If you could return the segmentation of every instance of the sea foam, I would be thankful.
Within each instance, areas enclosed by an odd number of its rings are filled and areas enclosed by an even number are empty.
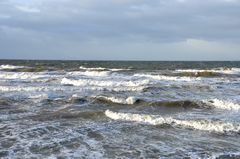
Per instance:
[[[1,72],[0,75],[0,79],[19,79],[23,80],[28,79],[36,79],[41,78],[48,77],[48,75],[40,74],[33,73],[23,72]]]
[[[14,69],[25,68],[25,66],[21,66],[7,65],[1,65],[0,68],[0,70],[7,69]]]
[[[210,100],[204,100],[203,102],[213,107],[226,110],[240,110],[240,104],[238,104],[232,101],[222,100],[216,99],[212,99]]]
[[[102,80],[85,79],[73,80],[74,79],[63,78],[61,82],[61,84],[69,85],[80,86],[91,86],[108,87],[135,87],[147,85],[150,82],[147,80],[129,81],[124,81]]]
[[[240,130],[240,125],[221,121],[201,120],[183,120],[175,119],[171,117],[163,117],[155,115],[134,114],[128,113],[122,113],[114,112],[106,109],[105,114],[106,116],[114,120],[118,120],[127,121],[137,122],[146,124],[157,125],[168,124],[174,126],[178,126],[200,130],[212,132],[224,133],[227,132],[239,132]]]
[[[134,74],[135,77],[143,77],[152,79],[157,80],[172,81],[189,81],[187,82],[191,81],[196,80],[201,80],[201,78],[185,77],[170,76],[160,75],[144,74]]]
[[[83,72],[77,71],[75,72],[69,72],[68,75],[74,75],[89,76],[94,76],[92,77],[97,76],[108,76],[110,73],[110,71],[87,71]]]
[[[91,68],[83,67],[85,66],[80,66],[79,69],[92,71],[92,70],[96,71],[97,70],[102,71],[107,69],[102,67]]]
[[[112,97],[100,96],[95,97],[98,99],[101,99],[112,102],[113,103],[124,104],[131,105],[132,105],[138,100],[134,97],[123,98],[117,97]]]
[[[116,68],[107,68],[99,67],[93,68],[89,68],[82,66],[78,67],[82,70],[93,71],[107,71],[105,70],[112,71],[119,71],[132,70],[130,69]]]
[[[179,69],[175,71],[178,72],[189,72],[193,73],[198,72],[206,72],[204,71],[208,72],[211,72],[225,74],[239,74],[240,72],[240,68],[226,68],[228,69],[224,68],[216,68],[214,69],[204,69],[206,70],[198,69]]]

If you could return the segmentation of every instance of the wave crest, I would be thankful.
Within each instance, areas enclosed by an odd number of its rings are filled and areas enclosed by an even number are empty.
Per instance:
[[[131,69],[117,68],[105,68],[101,67],[89,68],[82,66],[78,67],[82,70],[93,71],[107,71],[105,70],[112,71],[124,71],[131,70]]]
[[[200,78],[185,77],[173,76],[158,75],[144,74],[134,74],[135,77],[143,77],[152,79],[157,80],[172,81],[187,81],[200,80]]]
[[[239,74],[240,72],[240,68],[216,68],[214,69],[207,69],[203,70],[197,69],[180,69],[176,70],[176,72],[189,73],[195,73],[199,72],[197,73],[210,72],[214,73],[227,74]]]
[[[76,71],[78,72],[69,72],[68,75],[80,75],[83,76],[81,75],[86,76],[108,76],[110,73],[110,71],[88,71],[82,72]]]
[[[229,132],[234,132],[238,133],[240,130],[240,125],[226,122],[219,121],[201,120],[183,120],[175,119],[171,117],[163,117],[155,115],[134,114],[128,113],[122,113],[114,112],[106,109],[105,114],[106,116],[114,120],[120,120],[127,121],[138,122],[146,124],[157,125],[168,124],[172,126],[179,126],[189,128],[206,131],[222,133]]]
[[[76,80],[65,78],[63,78],[61,82],[61,84],[69,85],[80,86],[91,86],[108,87],[135,87],[147,85],[150,82],[147,80],[129,81],[124,81],[102,80],[85,79],[82,79]]]
[[[134,97],[123,98],[113,97],[99,96],[97,97],[96,97],[98,101],[107,102],[121,104],[131,105],[135,104],[138,100]]]
[[[7,65],[1,65],[0,68],[0,70],[10,69],[14,69],[25,68],[25,66],[21,66]]]
[[[227,110],[240,110],[240,104],[235,103],[231,101],[227,101],[216,99],[210,99],[212,100],[204,101],[204,102],[209,105],[216,108]]]

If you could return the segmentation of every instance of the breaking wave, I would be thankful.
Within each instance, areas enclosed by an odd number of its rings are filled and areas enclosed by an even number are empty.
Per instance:
[[[143,77],[152,79],[157,80],[172,81],[190,81],[197,80],[201,80],[201,78],[184,77],[174,76],[157,75],[145,74],[134,74],[135,77]]]
[[[88,71],[82,72],[76,71],[78,72],[69,72],[68,75],[76,75],[91,76],[108,76],[110,73],[110,71]]]
[[[213,100],[202,101],[209,105],[216,108],[227,110],[240,110],[240,104],[235,103],[231,101],[227,101],[216,99],[211,99]]]
[[[63,78],[61,82],[61,84],[67,85],[82,86],[91,86],[108,87],[133,87],[144,86],[148,84],[150,82],[147,80],[130,81],[112,81],[114,80],[108,81],[98,80],[86,79],[72,80],[74,79]]]
[[[99,67],[93,68],[89,68],[82,66],[78,67],[82,70],[93,71],[107,71],[105,70],[110,71],[119,71],[132,70],[130,69],[116,68],[107,68]]]
[[[239,74],[240,72],[240,68],[218,68],[214,69],[207,69],[203,70],[199,69],[179,69],[175,71],[178,72],[184,72],[182,73],[187,72],[191,73],[204,72],[210,72],[214,73],[227,74]]]
[[[95,99],[97,99],[97,102],[104,103],[112,103],[121,104],[130,105],[139,104],[143,106],[157,106],[174,107],[192,108],[197,108],[204,107],[203,103],[199,102],[192,101],[188,100],[170,101],[147,101],[143,99],[142,99],[132,96],[125,98],[110,96],[112,97],[104,96],[96,96]]]
[[[225,153],[219,153],[213,154],[211,158],[216,159],[236,159],[240,158],[240,152],[229,152]]]
[[[0,70],[4,70],[7,69],[5,70],[10,69],[14,69],[25,68],[25,66],[21,66],[7,65],[1,65],[0,68]]]
[[[134,122],[138,122],[146,124],[157,125],[167,124],[173,126],[177,127],[179,126],[187,128],[190,128],[198,130],[221,133],[232,132],[239,133],[240,129],[240,125],[221,121],[200,120],[183,120],[175,119],[171,117],[163,117],[155,115],[134,114],[128,113],[120,113],[111,111],[106,109],[105,114],[106,116],[114,120],[130,121]]]
[[[0,77],[0,79],[18,79],[22,80],[31,79],[41,79],[51,77],[49,76],[51,75],[45,74],[36,73],[26,72],[1,72]],[[52,77],[54,77],[54,75],[51,76]]]
[[[104,102],[109,103],[107,102],[121,104],[131,105],[135,104],[138,100],[134,97],[123,98],[115,97],[98,96],[97,96],[96,99],[101,102]]]
[[[82,66],[80,66],[79,69],[93,71],[101,71],[106,70],[106,68],[100,67],[93,68],[89,68]]]

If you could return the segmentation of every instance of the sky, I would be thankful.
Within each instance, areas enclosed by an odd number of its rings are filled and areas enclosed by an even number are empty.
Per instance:
[[[73,60],[182,60],[240,60],[240,0],[0,0],[0,59],[50,59]]]

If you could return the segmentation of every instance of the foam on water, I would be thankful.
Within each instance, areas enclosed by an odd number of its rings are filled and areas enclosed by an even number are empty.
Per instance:
[[[134,114],[128,113],[121,113],[115,112],[108,110],[106,110],[105,113],[106,116],[114,120],[118,120],[129,121],[138,122],[147,124],[156,125],[168,124],[174,126],[180,126],[188,128],[191,128],[199,130],[214,132],[222,133],[229,132],[239,132],[240,130],[240,125],[226,122],[219,121],[203,120],[183,120],[175,119],[171,117],[163,117],[155,115]]]
[[[7,72],[1,72],[0,74],[0,78],[3,79],[34,79],[39,78],[39,75],[35,75],[32,73],[21,73]]]
[[[189,72],[193,73],[198,72],[206,72],[204,71],[217,73],[228,74],[239,74],[240,72],[240,68],[226,68],[228,69],[224,68],[217,68],[215,69],[208,69],[204,70],[200,69],[179,69],[175,71],[178,72]]]
[[[226,67],[236,67],[231,69],[210,69],[225,66],[225,64],[214,63],[210,65],[201,63],[196,64],[172,62],[152,62],[115,62],[111,63],[99,62],[83,62],[45,61],[41,62],[29,61],[12,61],[5,65],[0,65],[0,154],[0,158],[84,158],[155,158],[159,156],[167,158],[198,158],[211,157],[211,155],[221,153],[220,158],[240,151],[239,138],[240,130],[239,115],[240,105],[239,100],[240,88],[239,81],[240,63],[231,62]],[[198,70],[217,72],[206,76],[201,74],[195,75]],[[178,68],[192,68],[192,73],[181,73],[181,70],[174,71]],[[125,68],[134,68],[129,71]],[[25,67],[22,65],[30,65]],[[210,68],[206,70],[202,68]],[[189,156],[192,152],[193,156]]]
[[[25,92],[40,91],[51,91],[49,90],[56,91],[62,91],[65,89],[61,87],[57,87],[43,86],[34,86],[36,87],[28,86],[0,86],[0,91],[5,92]]]
[[[106,70],[106,68],[100,67],[93,68],[89,68],[82,66],[78,67],[83,70],[87,70],[92,71],[93,70],[97,70],[101,71]]]
[[[55,77],[52,75],[53,76],[43,73],[38,73],[22,72],[0,72],[0,79],[5,79],[10,80],[15,79],[20,80],[35,79],[42,79],[51,77]]]
[[[110,97],[102,96],[98,96],[95,98],[102,99],[112,102],[113,103],[123,104],[132,105],[138,100],[134,97],[123,98],[115,97]]]
[[[222,100],[216,99],[212,99],[210,100],[206,100],[202,101],[205,102],[205,103],[212,106],[216,108],[227,110],[240,110],[240,104],[235,103],[232,101]]]
[[[7,65],[0,65],[0,70],[7,69],[14,69],[25,68],[25,66],[21,66]]]
[[[143,77],[152,79],[157,80],[172,81],[189,81],[187,82],[197,80],[201,80],[201,78],[185,77],[169,76],[159,75],[143,74],[134,74],[135,77]]]
[[[49,95],[47,93],[43,93],[41,94],[33,94],[28,97],[30,99],[31,99],[36,103],[38,103],[44,100],[49,99]]]
[[[83,66],[78,67],[82,70],[93,71],[106,71],[104,70],[113,71],[123,71],[132,70],[130,69],[116,68],[103,68],[103,67],[89,68]]]
[[[61,82],[61,84],[67,85],[82,86],[91,86],[108,87],[133,87],[144,86],[148,84],[149,84],[149,80],[145,80],[129,81],[122,81],[104,80],[100,80],[86,79],[72,80],[74,79],[63,78]]]
[[[82,93],[85,93],[85,91],[106,91],[104,90],[120,92],[123,91],[141,91],[145,89],[145,87],[144,86],[134,87],[105,87],[93,86],[77,87],[67,87],[61,86],[55,87],[57,86],[37,86],[33,87],[29,86],[0,86],[0,91],[5,92],[38,92],[42,91],[46,92],[53,91],[73,91],[82,91]]]
[[[240,157],[240,152],[230,152],[226,153],[216,153],[211,156],[212,159],[220,159],[218,158],[222,159],[220,158],[225,159],[236,159]]]
[[[78,72],[69,72],[68,75],[77,75],[90,76],[94,76],[92,77],[97,76],[108,76],[110,73],[110,71],[88,71],[82,72],[76,71]]]

